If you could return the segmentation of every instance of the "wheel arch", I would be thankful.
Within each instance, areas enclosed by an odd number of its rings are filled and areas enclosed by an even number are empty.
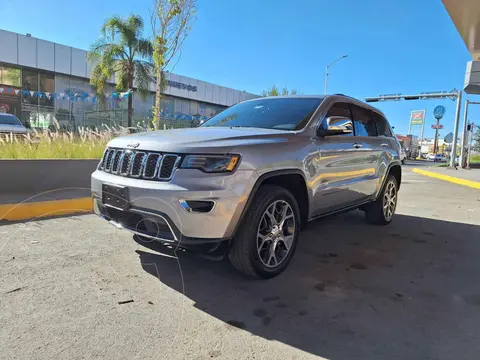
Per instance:
[[[402,178],[402,169],[400,161],[396,162],[390,163],[387,169],[383,178],[381,187],[379,188],[378,192],[375,197],[376,200],[378,197],[382,192],[386,184],[387,179],[390,174],[394,176],[395,177],[397,181],[398,189],[400,189],[401,182]]]
[[[305,177],[302,171],[298,169],[286,169],[282,170],[277,170],[265,173],[260,176],[255,183],[240,217],[235,227],[232,237],[233,238],[251,205],[251,203],[261,185],[266,184],[278,185],[290,191],[297,201],[299,207],[301,219],[301,227],[305,226],[308,221],[310,210],[310,198]]]

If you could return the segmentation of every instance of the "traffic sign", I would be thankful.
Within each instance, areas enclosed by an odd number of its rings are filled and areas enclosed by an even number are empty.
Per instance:
[[[440,120],[444,115],[446,111],[445,107],[441,105],[439,105],[434,108],[434,115],[436,119]]]
[[[431,128],[434,129],[443,129],[443,125],[438,124],[436,125],[431,125]]]
[[[444,141],[447,143],[451,143],[453,140],[453,133],[451,132],[445,136]]]

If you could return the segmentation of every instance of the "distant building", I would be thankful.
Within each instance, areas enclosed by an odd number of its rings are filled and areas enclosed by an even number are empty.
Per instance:
[[[87,60],[87,51],[3,30],[0,30],[0,111],[16,114],[27,126],[44,128],[52,124],[55,118],[64,128],[72,128],[80,126],[97,126],[103,123],[110,125],[127,125],[127,101],[125,93],[116,93],[113,78],[106,90],[107,102],[99,102],[88,82],[92,67]],[[178,121],[189,121],[208,118],[227,107],[242,101],[257,97],[257,95],[170,73],[167,73],[168,85],[162,100],[162,118]],[[154,99],[155,83],[150,83],[151,92],[144,102],[133,89],[134,123],[145,121],[151,116]]]

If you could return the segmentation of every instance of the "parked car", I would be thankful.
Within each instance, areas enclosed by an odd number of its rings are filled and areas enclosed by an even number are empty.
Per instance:
[[[12,133],[15,135],[21,134],[25,134],[29,131],[26,128],[16,116],[12,114],[4,113],[0,113],[0,133]]]
[[[445,162],[447,161],[447,157],[443,154],[429,154],[428,156],[427,154],[427,159],[431,161],[438,162]]]
[[[403,163],[404,165],[407,158],[406,150],[402,147],[401,148],[400,157],[402,165]]]
[[[92,191],[95,213],[116,226],[135,233],[138,240],[157,241],[186,249],[193,249],[211,254],[225,254],[236,269],[250,276],[268,278],[278,275],[285,269],[294,254],[301,228],[314,219],[346,210],[362,209],[370,223],[382,225],[390,224],[395,212],[401,180],[400,145],[384,115],[378,110],[360,101],[346,96],[296,96],[260,98],[239,103],[214,116],[200,127],[134,134],[114,139],[109,142],[97,169],[92,175]]]

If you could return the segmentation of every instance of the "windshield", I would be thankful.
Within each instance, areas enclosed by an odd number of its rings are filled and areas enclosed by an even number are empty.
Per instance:
[[[263,98],[255,100],[240,103],[233,106],[214,116],[201,126],[208,127],[251,127],[282,130],[297,130],[303,128],[310,119],[314,112],[323,100],[323,98]]]
[[[0,125],[5,125],[22,126],[21,122],[14,116],[10,115],[2,114],[0,114]]]

